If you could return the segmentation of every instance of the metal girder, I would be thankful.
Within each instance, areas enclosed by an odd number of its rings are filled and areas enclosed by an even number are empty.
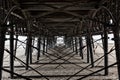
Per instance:
[[[53,9],[53,11],[50,11],[40,15],[37,17],[40,17],[51,14],[57,12],[62,12],[60,11],[67,13],[78,17],[79,16],[80,18],[80,15],[73,13],[69,11],[66,11],[65,9],[72,6],[79,5],[79,3],[75,2],[77,3],[73,3],[70,5],[65,6],[58,8],[57,9],[52,7]],[[92,4],[93,6],[93,3]],[[94,2],[94,4],[95,4],[95,3]],[[83,5],[83,4],[82,3],[82,5]],[[85,6],[85,5],[84,4],[84,6]],[[32,6],[32,8],[33,8],[33,7]],[[50,10],[50,9],[49,8],[49,10]]]
[[[64,6],[67,4],[65,3],[66,4],[62,3],[60,4],[59,2],[59,5],[54,3],[52,4],[53,3],[48,4],[44,4],[35,2],[34,3],[30,2],[32,3],[28,2],[30,3],[25,3],[21,4],[22,6],[21,7],[26,11],[53,11],[55,8],[59,8]],[[71,11],[71,10],[73,11],[76,10],[74,11],[78,10],[76,11],[83,10],[94,10],[95,9],[95,5],[99,3],[93,2],[90,3],[78,3],[78,5],[76,6],[71,6],[65,9],[66,10]],[[69,2],[68,4],[70,4]],[[36,7],[36,5],[37,5],[37,6]],[[57,6],[58,7],[56,7],[56,6]],[[53,8],[54,8],[54,9],[53,10]]]
[[[47,23],[42,23],[45,24],[48,28],[51,27],[56,27],[57,29],[57,25],[59,29],[59,26],[69,27],[74,26],[72,27],[76,26],[75,23],[67,22],[45,22]]]
[[[79,18],[71,17],[66,17],[66,16],[62,18],[60,17],[61,18],[57,17],[58,18],[50,17],[52,18],[48,17],[38,19],[40,18],[36,19],[38,20],[42,23],[51,23],[49,22],[53,23],[57,22],[55,23],[59,22],[63,23],[61,22],[65,23],[69,22],[67,23],[71,22],[70,23],[80,22],[80,19]]]

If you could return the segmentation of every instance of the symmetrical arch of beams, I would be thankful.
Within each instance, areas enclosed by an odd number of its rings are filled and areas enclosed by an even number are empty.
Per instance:
[[[31,63],[32,65],[32,55],[33,49],[37,49],[37,62],[42,53],[43,55],[48,54],[52,56],[58,58],[55,60],[60,59],[66,61],[68,61],[63,59],[64,57],[69,55],[69,54],[57,57],[56,55],[52,55],[47,52],[47,49],[52,48],[54,48],[56,41],[55,35],[56,36],[64,36],[65,43],[66,47],[65,50],[68,47],[72,48],[75,53],[80,55],[81,58],[84,59],[84,48],[87,47],[87,62],[91,64],[87,66],[73,75],[69,76],[68,80],[70,79],[85,69],[90,66],[93,67],[96,65],[94,63],[102,58],[104,58],[104,66],[103,68],[88,75],[83,76],[78,79],[79,80],[83,79],[91,75],[103,70],[105,71],[104,75],[108,75],[108,68],[117,64],[118,74],[119,80],[120,78],[120,31],[119,26],[120,8],[119,0],[64,0],[60,1],[54,0],[52,2],[48,0],[42,0],[34,1],[30,0],[23,1],[25,0],[1,0],[0,3],[0,79],[2,79],[2,70],[3,70],[10,73],[12,79],[16,75],[19,77],[24,78],[28,80],[32,80],[29,78],[21,75],[14,72],[14,58],[15,58],[20,61],[25,65],[27,71],[29,67],[30,68],[41,76],[48,80],[49,80],[49,78],[43,75],[30,66]],[[96,60],[94,60],[93,52],[94,54],[93,48],[94,50],[94,43],[97,41],[93,41],[93,35],[101,35],[101,39],[103,44],[104,55]],[[26,58],[26,62],[24,62],[15,56],[17,47],[17,42],[22,42],[20,43],[26,44],[25,51]],[[3,61],[4,51],[8,52],[10,55],[10,70],[5,69],[3,66]],[[110,51],[108,51],[108,34],[111,34],[110,33],[114,35],[114,42],[115,48]],[[116,61],[114,64],[108,65],[108,54],[115,49]],[[10,50],[6,49],[5,48],[5,41],[7,40],[11,41],[10,42]],[[26,42],[20,41],[17,36],[27,36]],[[35,36],[37,39],[37,47],[34,46],[34,42]],[[83,42],[84,42],[82,37],[85,37],[86,42],[84,47]],[[10,35],[10,38],[6,38],[5,35]],[[41,45],[43,45],[43,50],[41,50]],[[112,23],[110,23],[110,20],[112,20]],[[63,66],[60,63],[59,66]],[[6,23],[9,22],[9,24]],[[13,37],[16,36],[15,38]],[[70,56],[71,57],[74,55]]]

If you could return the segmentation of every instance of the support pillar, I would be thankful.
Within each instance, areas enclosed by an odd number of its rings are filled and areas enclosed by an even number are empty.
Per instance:
[[[14,72],[14,57],[13,59],[14,53],[14,33],[13,26],[10,26],[10,31],[11,29],[10,34],[10,54],[11,52],[10,57],[10,71]],[[13,76],[13,73],[10,73],[10,77],[13,78],[14,74]]]
[[[90,29],[87,29],[87,37],[86,35],[87,39],[86,38],[87,42],[87,53],[88,57],[87,55],[88,60],[87,60],[89,63],[89,55],[90,57],[91,63],[91,67],[94,67],[94,63],[92,62],[94,62],[93,57],[93,51],[92,40],[92,36],[90,32]]]
[[[116,29],[114,33],[115,46],[115,51],[117,64],[118,73],[118,77],[120,80],[120,30],[118,29]]]
[[[89,48],[88,37],[86,37],[86,41],[87,47],[87,63],[89,63]]]
[[[32,63],[32,49],[31,51],[32,47],[31,49],[32,41],[32,37],[30,31],[31,26],[31,22],[29,20],[27,26],[28,24],[28,32],[29,30],[27,38],[26,51],[26,62],[27,66],[26,64],[26,70],[28,70],[29,64],[30,63]]]
[[[29,45],[30,43],[29,48],[30,60],[30,64],[32,64],[32,59],[33,47],[31,46],[35,46],[34,45],[33,41],[34,43],[32,36],[30,34],[30,41]]]
[[[116,21],[116,25],[117,26],[113,27],[114,38],[115,42],[115,47],[116,59],[117,63],[118,75],[118,79],[120,80],[120,24],[119,26],[120,21],[119,16],[120,18],[120,8],[119,10],[120,6],[120,3],[119,5],[120,1],[119,0],[115,0],[115,3],[116,7],[115,5],[116,10],[115,14],[116,12],[115,17]]]
[[[94,67],[94,65],[93,60],[94,62],[93,57],[93,50],[91,40],[91,36],[89,35],[87,35],[87,62],[88,64],[90,59],[91,61],[91,66]],[[89,57],[90,57],[90,58],[89,59]]]
[[[47,53],[48,45],[48,37],[46,40],[46,51]]]
[[[90,54],[91,62],[91,66],[94,67],[94,63],[92,62],[94,62],[93,57],[93,53],[92,40],[91,41],[92,37],[90,34],[88,37],[88,42]]]
[[[75,48],[76,54],[78,54],[77,45],[77,37],[75,37]]]
[[[73,52],[75,51],[74,46],[74,38],[72,36],[72,40]]]
[[[3,60],[4,53],[5,41],[5,35],[7,27],[5,25],[7,24],[3,23],[0,23],[0,80],[2,80],[2,74]],[[5,9],[6,5],[5,2],[6,4],[6,0],[2,0],[0,1],[1,3],[0,4],[3,9]],[[6,15],[5,14],[5,10],[2,10],[1,14],[0,15],[2,15],[1,18],[2,21],[3,19],[3,22]]]
[[[5,43],[5,39],[6,27],[4,26],[0,26],[1,30],[0,28],[0,80],[2,80],[2,73],[3,61],[4,51]]]
[[[43,37],[43,55],[45,55],[45,37]]]
[[[14,56],[16,56],[17,47],[18,41],[18,35],[16,35],[15,43],[14,52]],[[15,61],[15,58],[14,59]]]
[[[108,75],[108,68],[105,67],[108,67],[108,55],[106,55],[108,52],[108,38],[107,29],[105,25],[104,27],[104,37],[103,41],[104,53],[105,57],[104,55],[104,63],[105,71],[105,75]]]
[[[83,46],[82,37],[79,37],[79,45],[80,55],[82,59],[84,58],[83,53]]]
[[[26,64],[26,70],[27,70],[30,62],[30,58],[31,46],[32,39],[30,35],[28,35],[26,47],[26,62],[27,66]]]
[[[38,40],[37,46],[38,50],[37,55],[37,60],[39,60],[41,47],[41,37],[39,37]]]

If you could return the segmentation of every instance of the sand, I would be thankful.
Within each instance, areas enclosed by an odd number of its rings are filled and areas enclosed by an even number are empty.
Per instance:
[[[40,60],[36,63],[35,63],[37,60],[37,55],[36,57],[37,50],[33,49],[33,54],[32,52],[33,57],[32,58],[33,64],[30,64],[30,66],[34,68],[38,71],[43,75],[48,76],[46,77],[50,80],[66,80],[71,76],[69,75],[73,75],[79,71],[83,68],[90,64],[91,63],[87,63],[86,54],[86,48],[84,48],[84,59],[81,59],[81,58],[78,53],[77,55],[74,51],[72,54],[72,49],[70,48],[68,48],[64,50],[60,50],[60,48],[59,48],[59,52],[57,51],[58,49],[58,48],[55,48],[56,50],[50,48],[48,51],[49,54],[41,55]],[[82,80],[117,80],[118,76],[117,71],[117,65],[114,66],[109,68],[109,72],[108,76],[104,76],[104,70],[93,75],[85,78]],[[104,67],[104,58],[102,58],[102,59],[95,63],[95,67],[93,68],[89,67],[76,75],[71,77],[69,80],[76,80],[84,76],[85,75],[89,74],[100,69]],[[22,67],[16,68],[16,66],[14,72],[24,76],[31,76],[30,78],[33,80],[46,80],[44,77],[40,78],[41,75],[40,75],[34,71],[30,69],[29,70],[25,70],[25,67]],[[103,50],[100,45],[102,45],[97,43],[95,44],[94,53],[94,61],[103,55],[104,55]],[[24,47],[26,46],[23,44],[17,49],[17,54],[16,56],[20,59],[25,62],[26,60],[25,51]],[[108,55],[109,59],[108,61],[109,65],[110,65],[116,62],[116,59],[115,50]],[[4,69],[10,69],[10,68],[6,66],[10,66],[9,54],[5,52],[4,57],[4,67],[7,67]],[[3,75],[2,80],[26,80],[22,78],[10,79],[10,74],[6,72],[3,71]],[[17,60],[16,59],[14,65],[17,66],[23,66],[23,64]],[[55,59],[58,57],[68,54],[69,52],[69,55],[60,59],[56,60]],[[109,46],[109,50],[115,45],[110,43]],[[9,50],[9,43],[8,45],[7,43],[5,48],[8,48]],[[18,43],[19,46],[22,43]],[[56,61],[51,61],[54,60],[55,60]],[[50,63],[52,64],[47,64]],[[65,61],[66,60],[68,61]],[[59,77],[60,76],[62,77]],[[32,78],[33,77],[35,78]]]

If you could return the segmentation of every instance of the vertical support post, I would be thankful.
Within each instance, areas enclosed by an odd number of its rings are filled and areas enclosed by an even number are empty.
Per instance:
[[[72,37],[72,40],[73,52],[75,51],[74,46],[74,37]]]
[[[32,60],[31,55],[32,57],[31,52],[32,39],[30,31],[31,24],[29,20],[27,26],[28,24],[28,30],[29,30],[27,39],[26,50],[26,62],[27,66],[26,64],[26,70],[28,70],[29,63],[33,63],[30,61]]]
[[[49,44],[49,48],[53,47],[52,46],[52,39],[50,37]]]
[[[49,48],[51,48],[51,39],[50,37],[48,43],[49,41]]]
[[[38,40],[37,46],[38,50],[37,55],[37,60],[39,60],[41,47],[41,37],[39,37]]]
[[[65,36],[65,43],[66,47],[68,47],[67,42],[67,36]]]
[[[32,43],[32,37],[30,35],[30,43],[29,47],[30,59],[30,64],[32,64],[32,54],[33,50]]]
[[[35,37],[32,37],[32,41],[31,45],[34,46],[35,42]],[[31,47],[31,53],[33,53],[33,47]]]
[[[48,37],[47,42],[47,48],[50,48],[50,39]]]
[[[45,53],[45,35],[43,38],[43,56]]]
[[[51,48],[53,48],[53,39],[51,37]]]
[[[115,13],[116,25],[117,26],[113,27],[114,38],[115,42],[115,49],[116,53],[115,51],[116,55],[117,66],[118,72],[118,76],[119,80],[120,80],[120,24],[119,26],[120,21],[119,16],[120,18],[120,3],[119,5],[120,1],[120,0],[115,0],[115,6],[116,4],[115,9],[116,7]]]
[[[18,41],[18,35],[16,35],[15,44],[14,52],[14,56],[16,56],[17,47]],[[14,59],[15,61],[15,58]]]
[[[28,49],[27,51],[28,47],[27,49],[28,45],[27,47],[28,43],[27,45],[28,41],[28,37],[27,35],[26,44],[25,55],[26,57],[27,55],[27,53]]]
[[[79,37],[79,45],[80,55],[82,59],[84,58],[83,53],[83,46],[82,37]]]
[[[87,49],[87,63],[89,63],[89,48],[88,37],[86,35],[86,39]]]
[[[105,67],[108,67],[108,55],[106,55],[108,52],[108,38],[107,29],[105,25],[104,27],[104,36],[103,43],[104,49],[104,53],[105,57],[104,55],[104,61],[105,71],[105,75],[108,75],[108,68]]]
[[[72,47],[72,37],[70,37],[70,47]]]
[[[88,38],[88,45],[90,53],[91,62],[91,66],[94,67],[94,63],[92,62],[94,62],[93,57],[93,53],[92,42],[91,44],[92,40],[91,41],[92,38],[91,37],[93,36],[89,35]]]
[[[48,45],[48,38],[47,36],[46,43],[46,51],[47,53]]]
[[[69,47],[71,47],[71,37],[69,37]]]
[[[30,60],[30,55],[31,49],[30,51],[31,47],[31,43],[32,39],[30,35],[28,35],[26,48],[26,62],[27,66],[26,64],[26,70],[28,70],[28,68]]]
[[[5,41],[5,36],[7,27],[5,25],[7,24],[3,23],[0,23],[0,80],[2,80],[2,74],[3,60],[4,53]],[[7,9],[4,7],[7,7],[5,3],[6,3],[6,0],[2,0],[0,1],[1,3],[0,4],[3,9],[1,13],[2,17],[1,15],[1,21],[2,19],[4,22],[5,14],[6,16],[5,11],[4,9]]]
[[[53,48],[53,38],[51,38],[51,48]]]
[[[10,34],[10,53],[11,51],[10,58],[10,70],[13,72],[14,72],[14,57],[13,59],[14,53],[14,33],[13,26],[10,26],[10,31],[11,29]],[[12,72],[11,74],[10,72],[10,76],[12,79],[14,75],[13,74]]]
[[[53,38],[52,36],[51,42],[51,46],[53,49],[53,41],[54,43]]]
[[[115,45],[115,49],[116,57],[117,65],[118,73],[118,77],[120,80],[120,30],[119,29],[115,29],[114,35]],[[117,26],[118,26],[118,25],[117,24]]]
[[[33,47],[31,46],[34,46],[35,37],[34,39],[31,35],[31,32],[30,34],[30,39],[29,48],[30,60],[30,64],[32,64],[32,59]]]
[[[90,55],[91,63],[91,67],[95,67],[94,66],[93,60],[94,62],[93,58],[93,54],[92,41],[92,36],[90,32],[90,29],[87,29],[87,47],[88,59],[88,63],[89,61],[89,57]]]
[[[4,26],[0,26],[1,30],[0,28],[0,80],[2,79],[2,73],[3,61],[4,52],[5,40],[6,27]]]
[[[75,37],[75,46],[76,54],[78,54],[77,45],[77,37]]]
[[[91,39],[91,43],[93,47],[93,50],[95,46],[94,45],[94,40],[92,36]]]
[[[29,62],[29,52],[28,43],[29,45],[28,40],[29,38],[27,36],[27,40],[26,49],[25,56],[26,54],[26,62],[27,66],[26,64],[26,70],[28,70]]]
[[[55,47],[55,37],[53,35],[53,47]]]

